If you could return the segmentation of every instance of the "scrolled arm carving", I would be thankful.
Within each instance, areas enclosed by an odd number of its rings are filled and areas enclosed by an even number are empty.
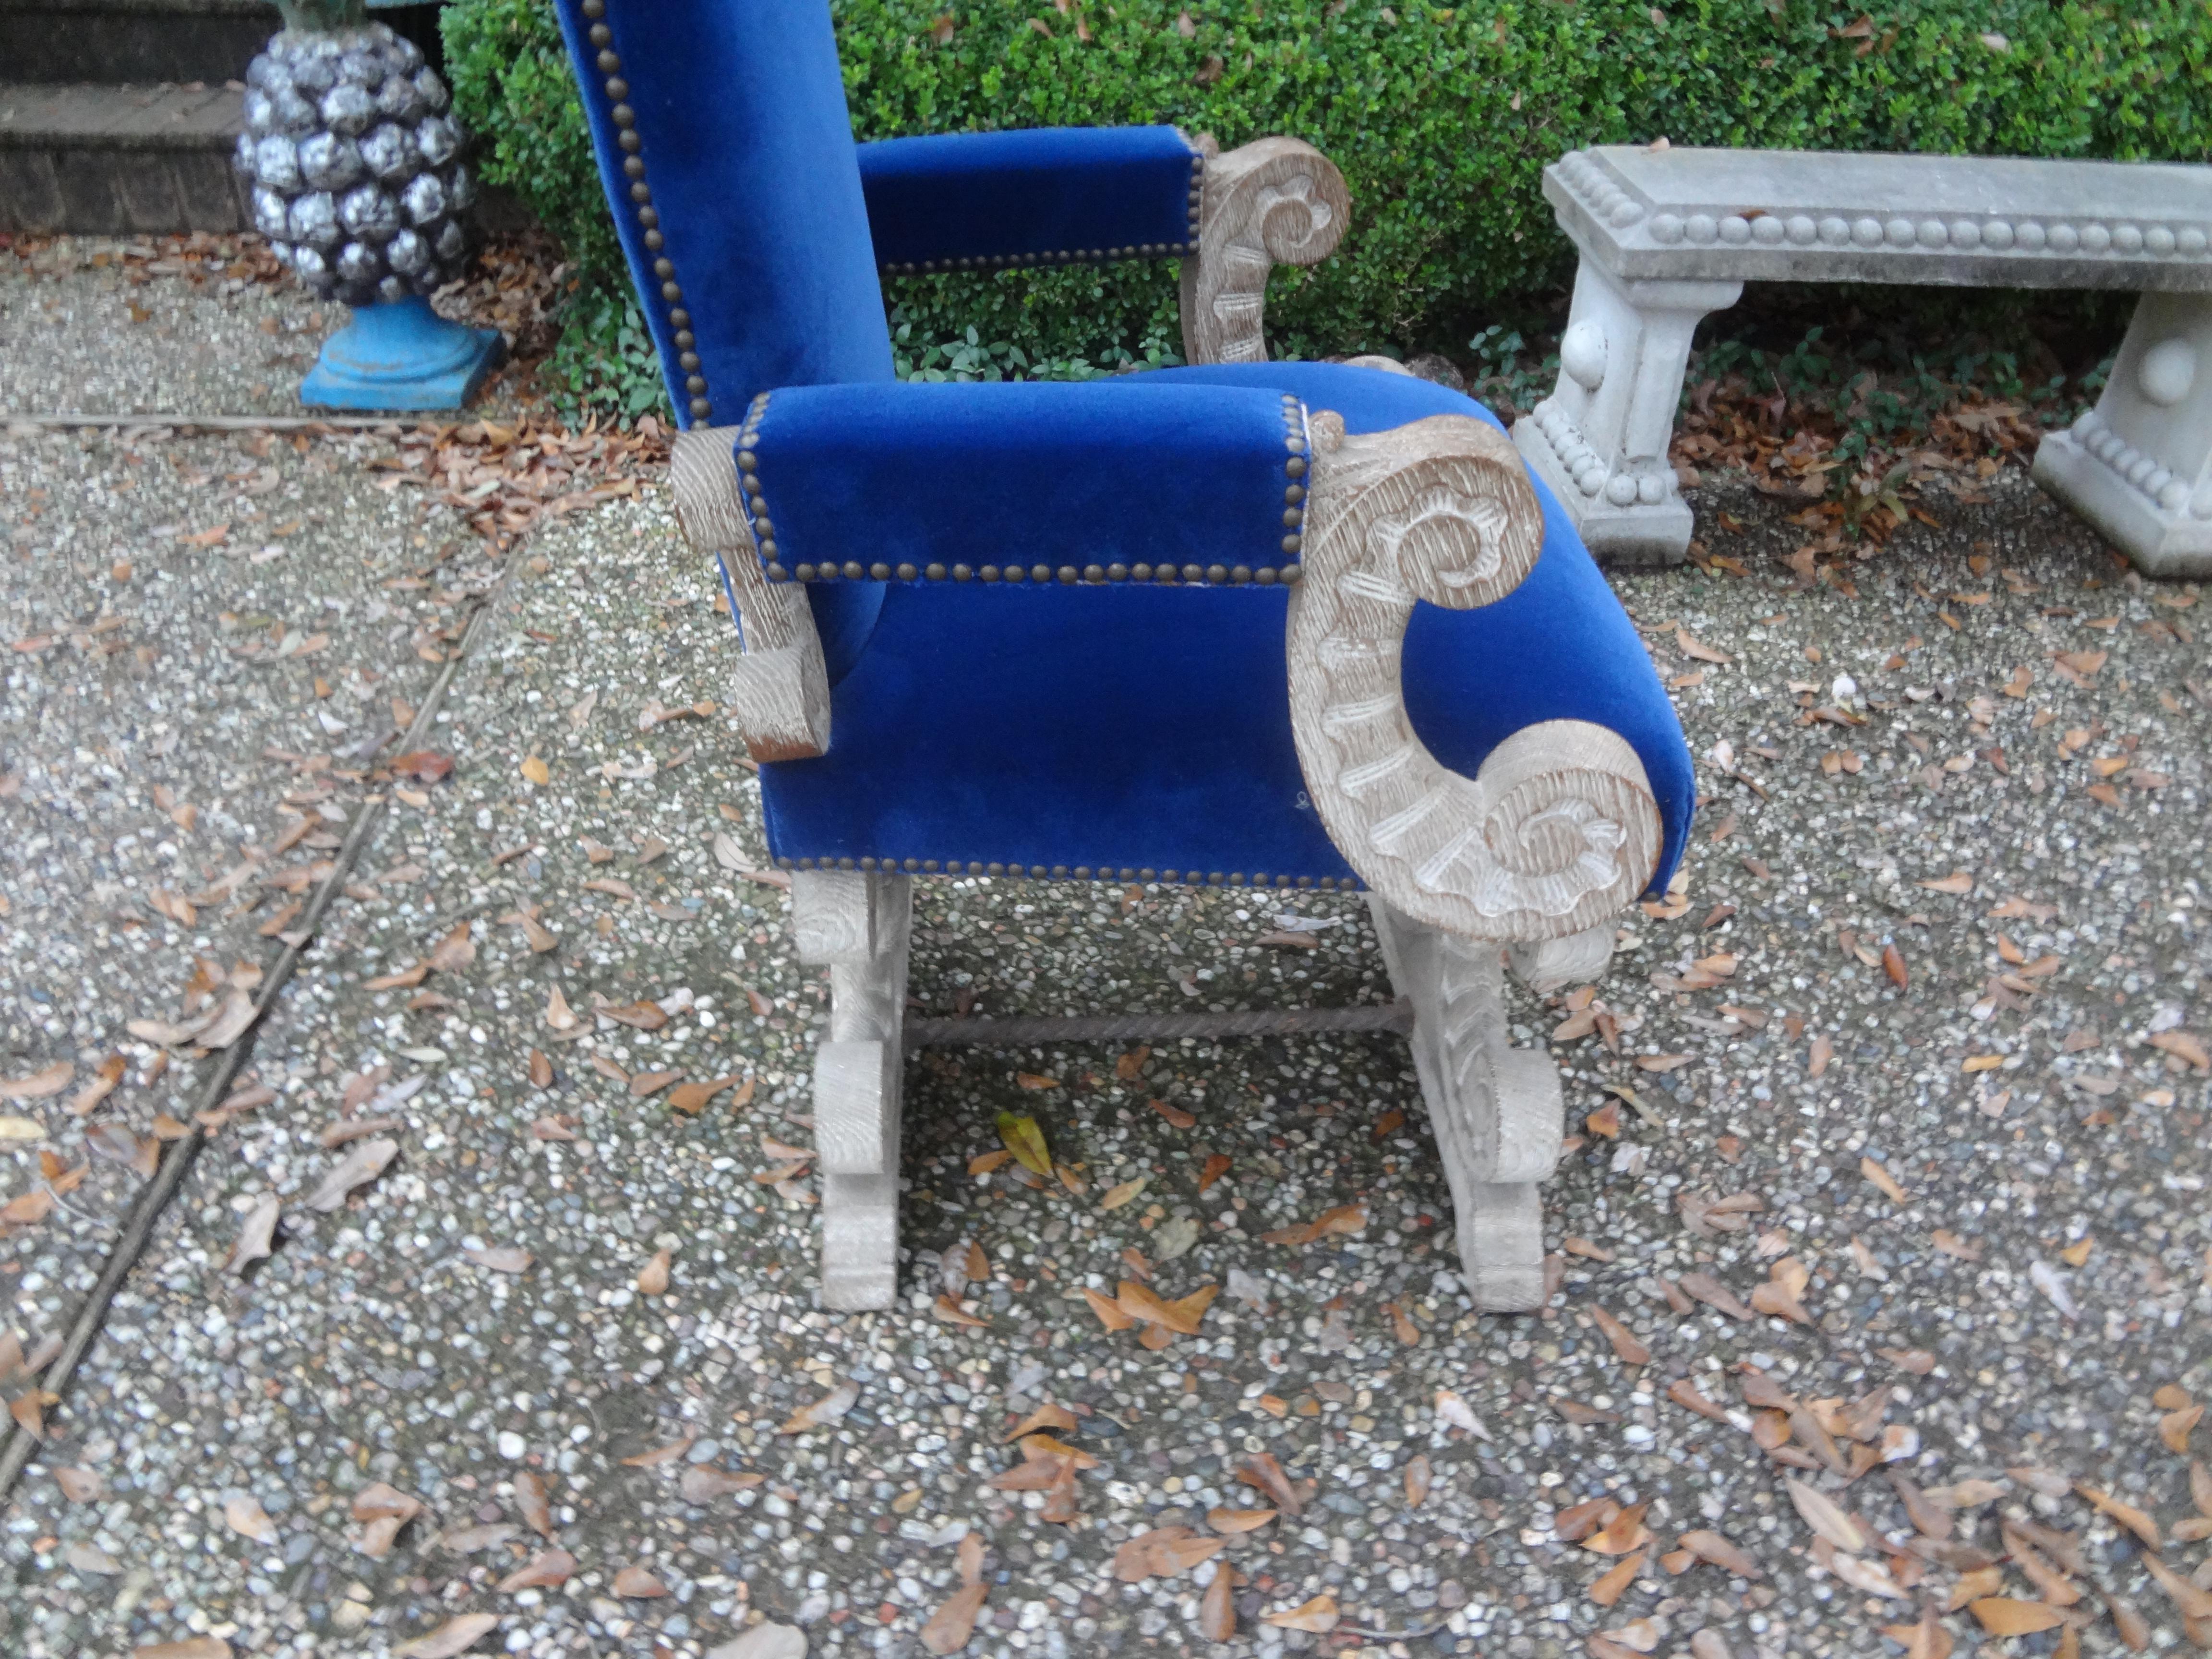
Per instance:
[[[1194,143],[1208,155],[1203,179],[1198,254],[1182,264],[1181,311],[1186,357],[1193,364],[1267,361],[1262,321],[1267,280],[1273,264],[1312,264],[1333,252],[1350,220],[1350,199],[1341,173],[1317,150],[1299,140],[1279,137],[1261,139],[1222,155],[1210,137],[1201,136]]]
[[[830,729],[830,692],[821,643],[802,587],[769,583],[761,567],[752,532],[743,509],[733,451],[738,428],[707,427],[679,433],[672,446],[672,474],[678,520],[694,550],[715,559],[742,632],[743,654],[733,663],[730,699],[749,753],[756,761],[774,762],[818,756],[828,750]]]
[[[1404,702],[1400,672],[1405,632],[1417,599],[1458,610],[1487,605],[1510,593],[1534,566],[1543,538],[1541,514],[1518,453],[1500,433],[1470,416],[1437,416],[1379,434],[1345,438],[1339,418],[1323,410],[1311,419],[1316,452],[1302,582],[1291,592],[1287,645],[1293,736],[1311,797],[1335,843],[1370,888],[1401,913],[1454,935],[1525,944],[1581,933],[1618,914],[1646,886],[1661,851],[1661,820],[1643,766],[1630,744],[1607,728],[1573,720],[1532,724],[1498,744],[1472,780],[1443,767],[1414,734]]]

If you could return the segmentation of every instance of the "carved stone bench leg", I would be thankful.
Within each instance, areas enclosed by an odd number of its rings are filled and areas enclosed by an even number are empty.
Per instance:
[[[1586,546],[1601,562],[1680,563],[1692,536],[1692,514],[1680,498],[1670,459],[1671,437],[1694,328],[1705,314],[1735,304],[1742,291],[1741,282],[1618,281],[1585,257],[1578,270],[1555,391],[1513,426],[1513,439],[1530,467],[1549,486],[1575,522]]]
[[[2036,481],[2094,526],[2149,575],[2178,578],[2212,575],[2212,295],[2148,292],[2142,296],[2099,404],[2069,428],[2045,434],[2033,466]]]
[[[1463,1278],[1479,1310],[1497,1312],[1533,1311],[1544,1302],[1540,1182],[1552,1173],[1562,1145],[1564,1108],[1560,1084],[1547,1056],[1509,1047],[1504,1010],[1501,950],[1496,944],[1468,939],[1418,923],[1370,894],[1370,904],[1393,984],[1414,1006],[1413,1055],[1421,1088],[1453,1196]]]
[[[817,1148],[822,1177],[823,1304],[853,1311],[890,1308],[896,1298],[902,1030],[911,923],[910,882],[904,875],[799,871],[792,878],[794,924],[800,960],[831,969],[830,1028],[817,1051],[814,1093]]]

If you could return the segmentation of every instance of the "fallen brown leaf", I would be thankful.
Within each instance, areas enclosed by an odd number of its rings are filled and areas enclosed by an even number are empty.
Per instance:
[[[1785,1477],[1784,1485],[1793,1504],[1813,1531],[1841,1551],[1855,1554],[1869,1548],[1870,1540],[1856,1519],[1818,1490],[1801,1481]]]
[[[1619,1319],[1603,1308],[1594,1306],[1591,1310],[1592,1316],[1607,1340],[1618,1358],[1626,1364],[1640,1366],[1649,1363],[1652,1352]]]
[[[1261,1622],[1270,1626],[1315,1633],[1326,1633],[1334,1629],[1340,1620],[1340,1606],[1333,1595],[1325,1591],[1300,1605],[1263,1615]]]
[[[500,1580],[495,1588],[502,1595],[529,1588],[555,1588],[565,1583],[576,1571],[576,1559],[564,1549],[554,1547],[541,1552],[525,1565]]]
[[[2000,1637],[2010,1637],[2048,1630],[2065,1621],[2061,1610],[2041,1602],[2031,1602],[2007,1597],[1986,1597],[1969,1603],[1969,1609],[1988,1633]]]
[[[951,1595],[925,1622],[919,1634],[923,1647],[933,1656],[944,1656],[957,1652],[967,1645],[985,1602],[987,1586],[978,1583],[967,1586]]]
[[[1646,1559],[1648,1551],[1639,1549],[1622,1558],[1593,1583],[1588,1592],[1590,1600],[1601,1607],[1611,1607],[1634,1581]]]

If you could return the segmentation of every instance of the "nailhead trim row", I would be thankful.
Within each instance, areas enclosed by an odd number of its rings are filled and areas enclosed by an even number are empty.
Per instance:
[[[1127,582],[1220,586],[1291,586],[1302,580],[1302,566],[1296,559],[1301,547],[1307,447],[1304,408],[1294,395],[1285,394],[1281,401],[1286,452],[1283,550],[1292,560],[1279,567],[1121,564],[1003,566],[931,563],[799,562],[789,568],[780,562],[772,516],[765,501],[757,453],[757,431],[770,395],[762,392],[753,401],[738,441],[738,465],[758,551],[769,580],[808,583],[867,580],[921,585],[945,581],[1048,585],[1112,585]]]
[[[702,423],[711,420],[713,408],[707,380],[701,373],[690,313],[683,306],[684,292],[672,261],[662,255],[665,240],[645,173],[641,139],[635,128],[635,112],[627,101],[630,88],[622,76],[622,60],[611,46],[612,33],[605,22],[605,0],[582,0],[581,11],[591,22],[588,39],[598,50],[597,66],[606,78],[602,87],[610,102],[609,117],[617,130],[617,144],[624,153],[623,170],[646,249],[654,256],[652,270],[684,375],[690,417]]]
[[[781,870],[862,871],[953,876],[984,876],[1038,879],[1117,880],[1200,886],[1358,891],[1364,885],[1357,878],[1297,877],[1237,872],[1156,870],[1151,867],[1069,866],[952,860],[825,856],[818,859],[780,857],[774,860]]]
[[[1193,255],[1199,252],[1199,236],[1202,218],[1205,155],[1192,155],[1192,177],[1187,200],[1188,240],[1178,243],[1152,243],[1103,248],[1057,250],[1028,254],[981,256],[919,262],[884,262],[878,268],[886,274],[906,276],[958,271],[988,270],[1080,263],[1097,264],[1129,259],[1155,258]]]

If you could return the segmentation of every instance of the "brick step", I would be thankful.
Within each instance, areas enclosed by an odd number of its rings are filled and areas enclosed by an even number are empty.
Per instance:
[[[110,234],[239,231],[251,223],[231,159],[242,120],[242,93],[220,86],[0,85],[0,232]]]
[[[282,21],[270,0],[0,0],[0,33],[9,43],[0,67],[15,82],[34,84],[183,82],[198,80],[216,85],[242,76],[249,62]]]
[[[200,81],[214,86],[242,77],[253,57],[282,22],[272,0],[0,0],[0,71],[16,83],[155,84]],[[434,66],[442,66],[436,22],[437,0],[371,0],[371,15],[422,46]]]
[[[232,167],[236,137],[242,126],[242,93],[236,88],[193,85],[148,87],[0,85],[0,233],[127,234],[243,231],[252,226],[246,193]],[[533,222],[527,210],[507,190],[483,187],[471,216],[481,231],[494,234],[520,232]]]

